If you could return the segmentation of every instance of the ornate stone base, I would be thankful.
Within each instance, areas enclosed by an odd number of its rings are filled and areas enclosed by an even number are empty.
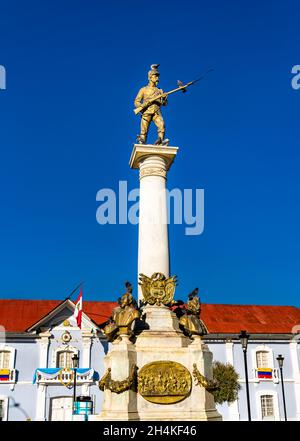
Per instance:
[[[129,341],[127,337],[123,336],[121,341],[117,341],[111,345],[111,348],[105,359],[105,369],[111,368],[111,376],[113,380],[126,380],[130,375],[130,368],[134,364],[139,368],[138,372],[149,371],[147,387],[150,391],[147,396],[143,396],[145,380],[140,374],[138,384],[138,392],[127,390],[119,394],[105,388],[103,410],[97,419],[102,420],[114,420],[171,421],[222,420],[221,416],[216,410],[213,395],[195,381],[193,374],[193,365],[196,364],[199,371],[208,379],[212,379],[212,354],[198,335],[192,340],[184,335],[179,328],[177,317],[170,309],[164,306],[147,306],[143,309],[149,329],[142,331],[134,344]],[[177,387],[183,391],[179,402],[163,404],[161,403],[174,401],[176,393],[172,393],[172,387]],[[154,362],[159,362],[157,372],[149,370],[148,365]],[[184,370],[191,380],[182,380]],[[166,379],[164,365],[168,368],[170,373]],[[177,362],[181,367],[181,371],[176,371]],[[151,391],[157,389],[151,398]],[[150,402],[154,399],[160,402]],[[161,394],[156,392],[161,389]]]

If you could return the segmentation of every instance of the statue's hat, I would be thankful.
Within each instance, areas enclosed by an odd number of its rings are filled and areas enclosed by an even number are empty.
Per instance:
[[[159,71],[158,70],[159,64],[153,64],[149,67],[151,67],[151,69],[148,73],[148,76],[153,75],[153,74],[160,75]]]

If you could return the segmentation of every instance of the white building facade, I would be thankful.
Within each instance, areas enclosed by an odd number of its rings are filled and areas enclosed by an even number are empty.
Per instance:
[[[0,421],[20,421],[24,420],[45,421],[73,420],[72,414],[74,390],[74,371],[72,367],[72,357],[76,354],[79,358],[79,367],[76,373],[76,396],[89,397],[92,402],[92,414],[100,414],[103,395],[97,384],[104,373],[103,359],[108,350],[108,345],[98,325],[88,314],[89,303],[98,303],[100,317],[105,302],[85,302],[82,329],[78,328],[73,317],[74,303],[67,299],[39,318],[25,330],[14,331],[11,324],[7,330],[3,325],[0,329]],[[288,420],[300,420],[300,339],[299,328],[295,322],[290,332],[278,333],[250,333],[247,354],[251,413],[253,421],[284,420],[282,388],[279,368],[276,358],[280,353],[284,358],[283,373],[287,415]],[[204,339],[212,352],[215,361],[232,364],[238,373],[241,387],[237,401],[229,405],[224,404],[217,407],[224,420],[248,420],[243,353],[238,333],[226,332],[210,332]],[[238,325],[242,329],[246,329],[242,320]],[[28,309],[35,303],[28,301]],[[207,324],[209,332],[214,327]],[[5,317],[2,318],[5,326]]]

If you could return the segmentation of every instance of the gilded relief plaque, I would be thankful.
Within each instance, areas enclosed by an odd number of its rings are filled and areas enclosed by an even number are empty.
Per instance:
[[[155,361],[144,366],[139,370],[138,379],[138,391],[141,396],[148,401],[157,404],[173,404],[184,400],[190,393],[192,385],[192,381],[191,376],[187,368],[177,362],[167,361]]]

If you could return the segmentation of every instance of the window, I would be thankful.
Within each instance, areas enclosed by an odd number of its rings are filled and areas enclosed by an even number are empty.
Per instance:
[[[78,349],[75,347],[68,344],[63,344],[58,347],[55,348],[52,352],[51,362],[51,367],[54,368],[73,368],[73,363],[72,358],[74,354],[78,354]]]
[[[262,395],[261,398],[261,403],[262,419],[268,419],[274,417],[274,408],[273,395]]]
[[[270,367],[269,352],[267,351],[257,351],[256,354],[256,358],[257,368],[268,368]]]
[[[57,353],[57,367],[60,368],[71,368],[73,367],[73,363],[72,358],[74,354],[72,351],[61,351]]]
[[[4,400],[0,400],[0,421],[3,421],[4,419],[4,407],[5,405]]]
[[[0,369],[9,369],[10,367],[10,358],[11,352],[9,351],[1,350],[0,353]]]
[[[0,399],[0,421],[6,421],[7,419],[8,400],[8,399],[9,398],[1,396]]]
[[[51,399],[50,417],[50,421],[72,421],[73,405],[73,398],[71,397],[63,397],[59,396],[61,397],[55,397]]]

